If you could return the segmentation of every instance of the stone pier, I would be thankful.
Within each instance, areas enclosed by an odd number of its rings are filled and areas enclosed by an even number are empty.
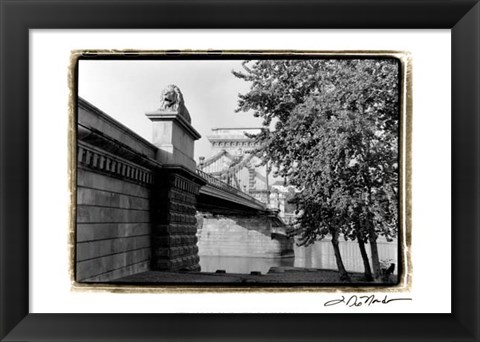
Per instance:
[[[197,242],[197,230],[196,209],[198,192],[204,182],[195,174],[181,167],[167,167],[158,171],[155,176],[156,182],[153,187],[154,195],[152,201],[152,260],[151,264],[152,270],[185,271],[200,271]]]
[[[145,114],[152,121],[153,131],[153,143],[157,148],[156,160],[164,166],[155,173],[155,183],[153,187],[152,214],[152,259],[151,264],[152,270],[185,271],[200,271],[196,232],[196,208],[200,187],[207,183],[195,173],[196,165],[194,158],[194,142],[202,136],[192,127],[190,115],[184,103],[183,96],[178,87],[170,85],[163,91],[161,99],[161,107],[156,111]]]
[[[274,216],[266,214],[260,215],[237,215],[233,214],[225,215],[217,215],[206,212],[197,214],[198,226],[198,245],[202,255],[207,256],[227,256],[250,257],[262,257],[269,258],[293,256],[293,240],[287,237],[285,226],[280,223]]]

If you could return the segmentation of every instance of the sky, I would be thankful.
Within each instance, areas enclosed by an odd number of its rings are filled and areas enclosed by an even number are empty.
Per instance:
[[[244,112],[234,113],[238,103],[238,94],[247,92],[250,87],[249,83],[237,78],[232,74],[231,70],[242,71],[241,61],[173,61],[161,60],[155,61],[113,60],[109,61],[101,60],[79,60],[78,95],[147,140],[151,142],[152,130],[151,122],[144,114],[159,109],[161,92],[168,85],[173,84],[178,86],[182,92],[186,106],[192,119],[192,125],[203,137],[195,143],[195,154],[194,159],[198,162],[198,156],[211,157],[210,144],[206,137],[212,133],[210,129],[221,127],[261,127],[261,119],[253,117],[252,113]]]

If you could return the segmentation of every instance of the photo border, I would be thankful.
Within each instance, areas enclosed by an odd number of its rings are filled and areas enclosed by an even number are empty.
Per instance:
[[[69,245],[69,272],[72,291],[86,291],[136,293],[162,293],[243,292],[322,292],[326,293],[339,292],[353,292],[362,293],[375,291],[385,293],[406,292],[412,289],[412,258],[411,254],[412,234],[411,184],[412,156],[412,57],[408,51],[374,50],[345,50],[341,51],[329,50],[223,50],[219,51],[197,50],[180,50],[173,55],[167,50],[86,50],[73,50],[70,57],[69,78],[69,164],[70,218]],[[78,61],[160,61],[203,60],[214,61],[218,60],[257,59],[326,59],[330,58],[367,59],[372,58],[379,59],[386,58],[398,60],[399,66],[398,86],[399,90],[399,126],[398,130],[399,140],[398,146],[399,172],[398,229],[397,260],[398,280],[395,284],[369,283],[304,283],[300,282],[282,283],[264,283],[260,281],[254,285],[240,285],[236,283],[191,283],[193,282],[148,284],[134,283],[118,283],[114,281],[96,282],[77,282],[75,278],[77,215],[76,209],[77,189],[77,128],[78,122],[77,116],[79,73]]]
[[[0,119],[0,226],[1,255],[0,264],[0,338],[5,341],[22,340],[179,340],[232,340],[241,341],[264,340],[382,340],[478,340],[479,284],[479,210],[479,141],[477,137],[479,128],[480,30],[480,5],[475,1],[352,1],[284,1],[276,0],[260,2],[217,1],[148,1],[144,2],[120,1],[13,1],[0,1],[1,20]],[[242,315],[224,314],[103,314],[29,314],[28,238],[29,182],[29,100],[29,28],[83,29],[120,28],[375,28],[452,28],[452,200],[452,314],[331,315],[255,314]]]

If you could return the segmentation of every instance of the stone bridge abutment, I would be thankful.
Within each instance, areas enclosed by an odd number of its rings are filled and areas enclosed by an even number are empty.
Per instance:
[[[198,212],[197,217],[197,228],[198,244],[200,252],[200,256],[222,256],[255,257],[271,258],[291,256],[293,252],[293,240],[287,237],[284,225],[273,216],[267,213],[252,215],[228,214],[214,214],[206,212]]]

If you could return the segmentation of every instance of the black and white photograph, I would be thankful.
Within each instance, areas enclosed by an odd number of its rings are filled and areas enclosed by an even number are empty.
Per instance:
[[[214,58],[205,54],[126,56],[121,54],[81,53],[76,63],[76,121],[76,216],[73,265],[75,281],[82,284],[153,285],[158,284],[243,286],[248,287],[301,285],[310,286],[397,286],[403,276],[405,260],[401,206],[405,206],[404,180],[405,161],[401,157],[401,126],[405,124],[402,107],[404,70],[401,60],[389,54],[275,54],[229,55]]]

